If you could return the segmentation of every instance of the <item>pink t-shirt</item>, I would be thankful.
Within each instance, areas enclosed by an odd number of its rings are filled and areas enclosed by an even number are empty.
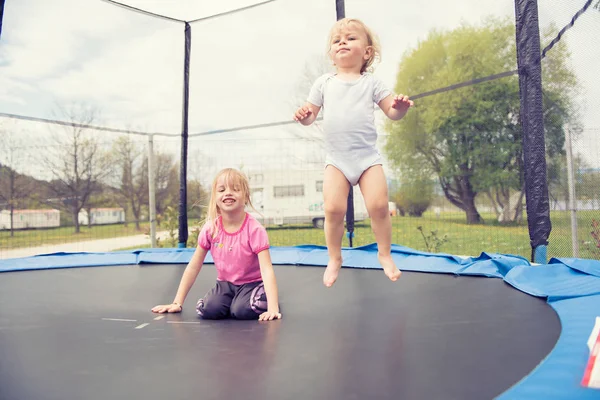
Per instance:
[[[221,216],[217,220],[218,232],[216,237],[212,238],[212,224],[205,224],[199,235],[198,244],[206,250],[210,250],[218,274],[217,280],[229,282],[238,285],[262,280],[258,258],[258,253],[270,247],[266,230],[254,217],[247,213],[245,219],[240,229],[236,232],[227,232],[223,229]]]

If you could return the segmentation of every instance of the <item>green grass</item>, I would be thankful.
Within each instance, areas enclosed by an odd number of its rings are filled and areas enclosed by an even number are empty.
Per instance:
[[[460,255],[478,256],[483,252],[519,255],[531,259],[531,249],[527,223],[502,225],[497,222],[492,214],[482,215],[486,224],[470,225],[465,223],[464,213],[444,213],[439,219],[427,212],[422,218],[404,217],[392,217],[393,230],[392,243],[423,251],[430,251],[418,227],[421,226],[424,234],[429,236],[433,230],[440,239],[446,235],[449,240],[439,247],[438,252]],[[324,231],[307,226],[268,227],[270,242],[275,246],[289,246],[302,244],[325,245]],[[548,257],[570,257],[572,253],[569,213],[553,212],[551,218],[553,228],[549,240]],[[581,243],[591,240],[591,222],[593,218],[600,220],[600,211],[578,212],[578,234],[580,245],[580,258],[600,259],[600,254],[591,252]],[[353,246],[357,247],[375,242],[369,220],[355,224]],[[344,236],[343,245],[348,246],[348,239]]]
[[[392,218],[393,226],[392,242],[401,245],[418,250],[429,251],[418,227],[421,226],[425,235],[430,235],[433,230],[439,239],[445,236],[449,239],[438,248],[438,252],[460,255],[478,256],[482,252],[522,255],[530,260],[531,252],[527,223],[504,225],[499,224],[491,214],[482,214],[485,224],[471,225],[466,224],[464,213],[443,213],[438,219],[430,212],[419,218],[398,216]],[[0,231],[0,248],[7,249],[52,244],[60,244],[77,241],[110,238],[146,233],[150,230],[146,222],[141,227],[141,231],[135,231],[135,224],[123,225],[97,226],[92,228],[82,227],[80,234],[75,234],[73,227],[38,230],[15,231],[15,236],[11,238],[8,231]],[[271,244],[275,246],[291,246],[304,244],[325,245],[324,231],[308,225],[295,225],[280,227],[267,227]],[[552,230],[549,240],[548,257],[572,257],[570,217],[568,212],[553,212],[551,216]],[[594,244],[590,235],[592,219],[600,220],[600,211],[578,211],[578,234],[581,258],[600,259],[600,249],[590,252]],[[353,243],[354,247],[374,243],[375,239],[370,226],[370,220],[356,222]],[[197,220],[189,220],[189,226],[192,230],[198,224]],[[343,245],[348,247],[348,239],[344,236]]]
[[[65,227],[46,229],[15,230],[12,238],[9,231],[0,230],[0,249],[11,249],[44,245],[61,244],[72,242],[103,239],[142,234],[149,232],[149,223],[144,223],[140,224],[140,231],[136,230],[135,225],[131,223],[126,226],[122,225],[101,225],[90,228],[81,225],[79,233],[75,233],[75,227]]]

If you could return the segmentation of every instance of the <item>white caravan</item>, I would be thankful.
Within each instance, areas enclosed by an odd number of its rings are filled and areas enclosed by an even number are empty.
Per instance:
[[[45,228],[60,227],[60,211],[55,209],[25,209],[23,210],[13,210],[13,229]],[[2,210],[0,213],[0,230],[10,230],[10,210]]]
[[[93,225],[116,224],[125,222],[125,212],[123,208],[92,208],[90,214],[85,209],[80,211],[78,216],[79,224],[84,225]]]
[[[324,222],[323,199],[323,183],[324,169],[312,170],[283,170],[256,171],[248,173],[251,195],[251,200],[258,213],[251,209],[247,210],[264,225],[282,225],[287,224],[310,223],[317,228],[322,228]],[[366,208],[359,186],[354,186],[354,211],[355,221],[360,221],[369,217]]]

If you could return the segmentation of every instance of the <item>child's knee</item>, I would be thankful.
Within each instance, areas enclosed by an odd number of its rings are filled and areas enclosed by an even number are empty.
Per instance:
[[[257,313],[248,305],[235,304],[237,305],[232,306],[231,311],[231,316],[233,319],[244,320],[249,320],[258,319],[260,314]]]
[[[239,319],[257,319],[260,314],[267,311],[267,300],[263,282],[254,288],[248,298],[242,301],[237,301],[233,302],[230,310],[232,318]]]
[[[197,303],[196,310],[199,317],[203,319],[220,319],[228,317],[228,311],[227,306],[220,302],[204,298],[201,298]]]
[[[344,218],[344,217],[346,213],[346,204],[325,203],[324,206],[324,211],[327,217],[332,218]]]
[[[389,205],[386,198],[386,201],[376,201],[372,204],[371,205],[368,210],[371,218],[380,219],[386,218],[389,214]]]

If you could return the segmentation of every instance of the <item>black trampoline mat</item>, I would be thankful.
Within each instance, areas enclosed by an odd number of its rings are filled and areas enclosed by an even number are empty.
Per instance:
[[[345,399],[491,399],[508,389],[536,367],[554,347],[560,332],[559,318],[545,301],[517,291],[499,279],[405,272],[397,283],[390,282],[381,270],[343,269],[335,286],[329,290],[322,285],[323,267],[275,266],[283,320],[270,322],[221,320],[207,321],[196,318],[195,301],[213,286],[216,275],[213,265],[205,265],[185,302],[183,314],[169,314],[159,321],[149,309],[156,304],[172,302],[185,265],[141,265],[0,273],[0,399],[88,399]]]

